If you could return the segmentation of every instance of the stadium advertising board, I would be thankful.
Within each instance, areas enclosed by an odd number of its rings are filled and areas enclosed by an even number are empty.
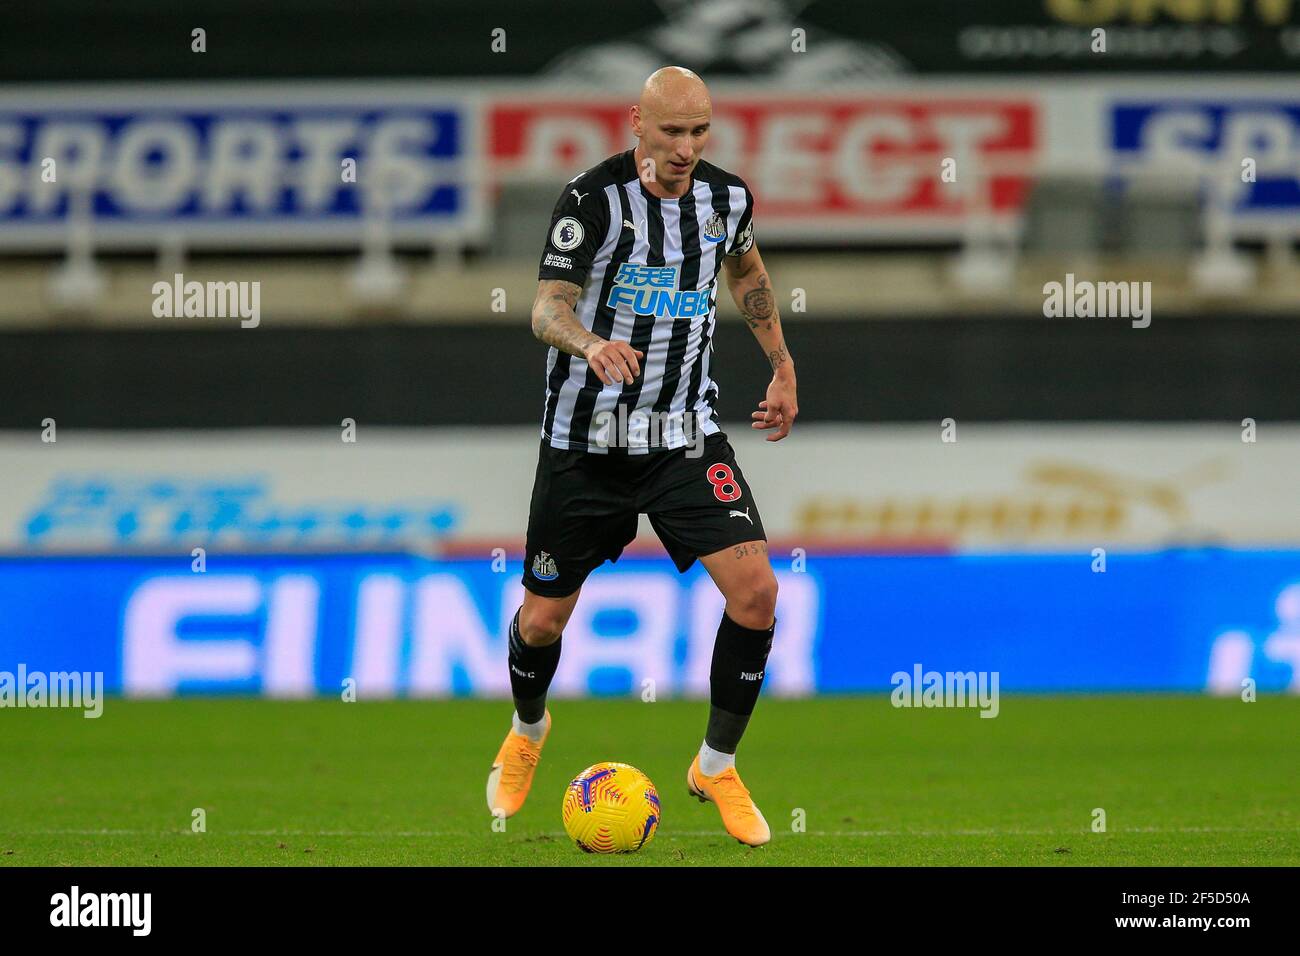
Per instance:
[[[1182,544],[1243,547],[1300,547],[1300,515],[1293,476],[1300,472],[1300,426],[1263,423],[1250,443],[1237,422],[1216,425],[960,425],[949,443],[936,426],[802,424],[792,443],[767,444],[759,434],[725,423],[772,540],[782,547],[842,551],[1066,551],[1085,554],[1098,547],[1153,549]],[[365,428],[355,444],[343,443],[333,430],[129,434],[61,432],[57,444],[44,445],[33,435],[0,434],[0,459],[6,463],[6,494],[0,502],[0,551],[32,553],[208,552],[401,550],[480,557],[521,546],[537,452],[537,430],[529,425],[490,428]],[[644,519],[640,545],[663,554]]]
[[[1113,552],[1099,571],[1095,559],[1083,556],[816,557],[803,563],[777,562],[782,597],[764,692],[783,696],[889,690],[897,673],[994,673],[1001,691],[1160,690],[1240,694],[1247,678],[1262,692],[1300,693],[1300,552],[1209,551]],[[433,561],[401,556],[213,556],[199,573],[185,554],[166,558],[0,558],[0,671],[102,672],[107,690],[137,696],[232,692],[287,697],[341,694],[353,683],[358,700],[392,697],[509,696],[504,636],[521,594],[519,561]],[[667,560],[625,558],[594,573],[568,626],[554,692],[559,695],[708,696],[710,655],[723,600],[699,567],[681,577]]]
[[[136,86],[63,87],[0,94],[0,247],[55,250],[67,245],[76,222],[89,221],[96,246],[149,248],[173,239],[194,247],[355,247],[367,238],[423,246],[445,241],[476,245],[490,239],[489,206],[498,186],[525,181],[554,192],[580,171],[633,144],[627,121],[628,97],[575,91],[567,86],[359,83],[310,85],[271,83],[206,90],[182,86],[162,91]],[[1060,79],[1032,86],[996,78],[976,83],[911,79],[803,95],[750,84],[718,84],[708,159],[743,176],[755,191],[761,236],[780,243],[822,245],[851,240],[953,241],[996,224],[1013,225],[1036,175],[1186,174],[1203,182],[1234,225],[1294,225],[1300,187],[1295,170],[1300,148],[1300,96],[1277,83],[1248,78],[1171,86],[1167,80],[1109,79],[1085,86]]]
[[[1300,208],[1300,91],[1283,92],[1276,88],[1258,95],[1223,95],[1232,89],[1202,96],[1190,96],[1173,90],[1115,95],[1109,106],[1110,149],[1117,168],[1160,175],[1177,171],[1205,184],[1208,200],[1234,225],[1235,233],[1265,235],[1278,230],[1294,236]]]
[[[59,248],[67,241],[70,220],[92,216],[95,243],[107,246],[147,246],[177,235],[189,244],[305,246],[356,243],[367,218],[383,218],[393,238],[427,242],[438,236],[478,238],[483,227],[480,187],[469,166],[478,156],[473,112],[460,97],[410,85],[318,86],[270,85],[207,88],[77,87],[5,92],[0,98],[0,247]]]
[[[716,94],[707,159],[744,177],[757,197],[762,235],[776,239],[812,242],[834,238],[904,235],[958,234],[962,216],[974,207],[1002,216],[1023,204],[1028,181],[1025,173],[1040,158],[1041,136],[1038,100],[1021,92],[962,94],[950,87],[926,95],[895,93],[822,94],[816,97]],[[561,182],[630,145],[626,101],[568,97],[499,100],[488,107],[486,122],[489,152],[500,174]],[[981,176],[973,194],[938,176],[945,158],[992,170],[1004,165],[1010,171]]]
[[[1300,60],[1300,7],[1292,0],[1038,0],[983,0],[978,4],[956,6],[936,1],[921,8],[942,6],[943,28],[927,17],[930,44],[893,35],[896,46],[917,49],[921,55],[908,58],[920,68],[1006,72],[1107,71],[1193,72],[1216,71],[1290,71]],[[899,2],[897,16],[909,18],[917,16],[917,5]],[[872,31],[881,37],[880,11],[872,8]]]

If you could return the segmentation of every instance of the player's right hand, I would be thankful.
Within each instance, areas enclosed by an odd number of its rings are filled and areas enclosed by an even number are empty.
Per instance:
[[[639,359],[644,357],[644,352],[632,348],[628,342],[599,340],[588,345],[584,350],[586,360],[604,384],[630,382],[640,374]]]

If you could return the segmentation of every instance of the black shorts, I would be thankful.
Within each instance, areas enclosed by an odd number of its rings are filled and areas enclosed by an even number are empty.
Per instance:
[[[680,572],[687,571],[697,558],[749,540],[766,540],[761,518],[726,435],[718,433],[705,438],[702,456],[687,458],[688,448],[637,455],[592,453],[557,449],[542,440],[531,502],[522,582],[529,591],[542,596],[563,597],[577,590],[591,571],[607,560],[615,562],[637,533],[639,515],[644,512]]]

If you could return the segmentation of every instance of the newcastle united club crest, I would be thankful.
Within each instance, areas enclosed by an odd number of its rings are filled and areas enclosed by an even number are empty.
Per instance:
[[[724,219],[715,211],[707,221],[704,228],[703,235],[707,241],[715,243],[720,241],[725,238],[726,232],[726,225]]]
[[[532,573],[537,579],[545,581],[553,580],[558,577],[558,569],[555,561],[546,551],[541,551],[534,559],[532,563]]]

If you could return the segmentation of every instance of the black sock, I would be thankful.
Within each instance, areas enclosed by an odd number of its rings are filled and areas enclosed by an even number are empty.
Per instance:
[[[749,629],[734,622],[724,613],[715,642],[710,673],[711,693],[710,715],[704,741],[711,749],[730,754],[735,753],[758,699],[773,638],[775,626],[760,630]]]
[[[557,668],[560,655],[562,637],[546,647],[531,647],[524,642],[518,630],[519,610],[510,624],[508,651],[510,679],[516,711],[522,723],[536,723],[545,717],[546,693]]]

